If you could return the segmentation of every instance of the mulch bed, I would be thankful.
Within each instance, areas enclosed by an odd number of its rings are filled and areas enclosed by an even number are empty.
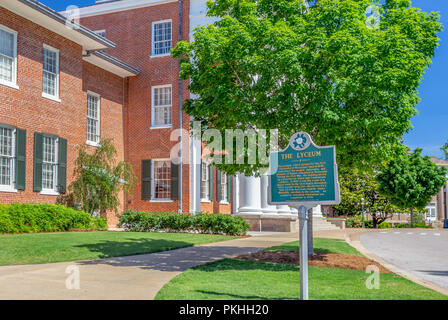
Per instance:
[[[312,266],[339,268],[355,270],[361,270],[365,271],[368,266],[373,265],[377,266],[381,273],[392,273],[392,272],[376,262],[365,257],[353,255],[330,253],[316,253],[311,257],[309,257],[309,265]],[[240,256],[237,258],[242,260],[255,261],[268,262],[284,264],[300,265],[300,261],[299,252],[281,252],[283,251],[275,252],[263,251],[252,254]]]

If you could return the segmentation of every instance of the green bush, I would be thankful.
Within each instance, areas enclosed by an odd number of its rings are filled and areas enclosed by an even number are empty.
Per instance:
[[[378,225],[378,228],[381,229],[386,229],[391,228],[391,227],[390,223],[389,223],[385,221],[384,221]]]
[[[28,233],[70,231],[74,229],[91,230],[107,230],[107,224],[106,219],[102,218],[93,218],[87,213],[59,205],[43,204],[14,204],[10,205],[4,205],[0,206],[0,233]]]
[[[244,219],[230,215],[214,214],[202,214],[192,215],[188,214],[166,213],[140,212],[130,210],[124,212],[120,219],[120,226],[129,231],[136,232],[166,231],[169,232],[192,232],[213,234],[242,235],[246,234],[250,226]]]
[[[429,226],[425,224],[414,223],[414,228],[420,228],[431,229],[432,227],[433,226]],[[406,224],[399,224],[395,225],[395,228],[410,228],[410,223]]]

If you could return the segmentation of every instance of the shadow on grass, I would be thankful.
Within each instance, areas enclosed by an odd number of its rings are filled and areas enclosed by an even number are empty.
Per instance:
[[[191,243],[179,241],[136,239],[130,239],[130,241],[125,242],[105,241],[93,244],[89,244],[79,245],[78,247],[86,248],[93,252],[98,252],[101,259],[97,260],[79,262],[84,265],[106,265],[120,267],[138,267],[145,270],[170,271],[184,271],[190,268],[205,264],[210,262],[256,252],[263,248],[251,247],[216,246],[210,245],[194,247]]]
[[[88,249],[89,251],[99,253],[98,258],[106,258],[122,256],[127,256],[143,254],[148,254],[158,252],[166,251],[193,246],[193,243],[182,241],[146,239],[126,239],[126,241],[102,241],[88,244],[76,245],[75,247]]]
[[[208,297],[207,298],[212,300],[215,299],[219,300],[220,299],[224,299],[233,298],[237,300],[271,300],[272,298],[262,296],[258,295],[254,295],[250,296],[246,295],[239,295],[228,293],[210,291],[202,290],[195,290],[195,292],[208,295]],[[280,298],[276,298],[276,300],[292,300],[288,297],[278,297]]]

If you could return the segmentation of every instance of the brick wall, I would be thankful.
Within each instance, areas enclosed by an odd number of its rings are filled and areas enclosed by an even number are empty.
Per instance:
[[[117,44],[116,48],[107,50],[107,53],[141,69],[141,73],[137,77],[129,78],[127,101],[125,107],[125,157],[132,165],[138,177],[138,181],[134,194],[127,197],[126,203],[128,208],[147,211],[178,211],[178,201],[168,202],[153,202],[141,199],[141,166],[142,160],[153,159],[165,159],[170,158],[170,151],[177,141],[170,141],[170,136],[173,130],[179,127],[179,115],[178,111],[179,99],[178,90],[179,68],[177,60],[168,56],[151,58],[152,42],[152,23],[158,21],[172,19],[172,29],[173,47],[179,40],[179,6],[177,2],[164,4],[90,17],[82,18],[80,23],[92,30],[106,30],[106,37]],[[172,85],[172,128],[160,129],[151,129],[151,86]],[[190,184],[189,165],[185,164],[183,168],[183,211],[188,213],[190,206]],[[188,27],[189,1],[184,1],[183,8],[183,39],[188,39],[189,33]],[[189,115],[183,114],[183,128],[189,130]],[[187,83],[183,81],[183,97],[188,98]],[[183,157],[188,159],[187,149]]]
[[[77,44],[47,30],[0,7],[0,24],[18,32],[18,62],[17,83],[20,89],[14,89],[0,84],[0,123],[12,125],[27,131],[26,190],[15,193],[0,192],[0,203],[56,203],[57,196],[46,196],[33,192],[33,157],[34,133],[38,132],[56,135],[68,140],[67,184],[70,184],[73,171],[73,164],[77,156],[77,147],[86,143],[87,111],[87,90],[91,90],[101,95],[101,133],[103,138],[109,137],[114,138],[119,154],[119,159],[124,159],[124,151],[122,118],[123,84],[122,79],[82,61],[82,48]],[[42,97],[42,59],[44,43],[59,50],[60,60],[60,103]]]

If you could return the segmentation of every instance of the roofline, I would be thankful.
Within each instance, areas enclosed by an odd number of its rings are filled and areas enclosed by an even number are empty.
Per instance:
[[[110,63],[114,64],[114,65],[123,69],[135,75],[137,75],[140,73],[140,69],[138,67],[134,67],[110,55],[102,51],[94,51],[89,53],[92,54],[100,58],[105,60]]]
[[[179,0],[111,0],[87,6],[79,7],[79,12],[81,18],[99,15],[107,14],[124,11],[142,8],[150,6],[161,5],[163,4],[176,2]],[[62,14],[66,11],[61,11]]]
[[[76,23],[72,22],[63,15],[35,0],[16,0],[34,9],[58,22],[59,22],[65,26],[69,23],[74,26],[74,30],[100,43],[108,48],[115,48],[116,44],[111,41],[96,34],[92,31],[83,26]]]

